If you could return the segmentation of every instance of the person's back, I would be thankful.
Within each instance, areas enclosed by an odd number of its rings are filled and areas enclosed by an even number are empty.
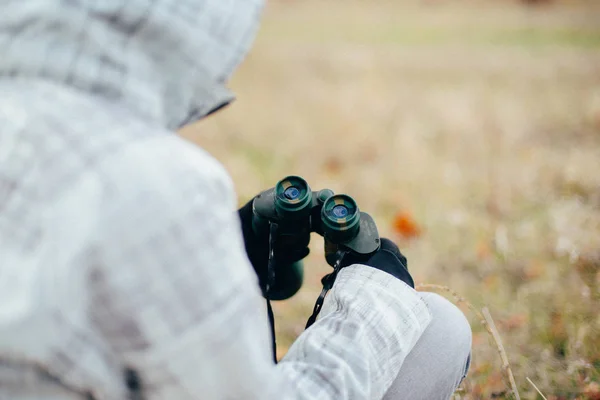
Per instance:
[[[165,128],[174,128],[186,118],[197,118],[230,100],[230,94],[220,86],[243,56],[258,22],[259,2],[239,2],[219,7],[202,7],[200,2],[97,2],[96,6],[84,2],[14,1],[2,7],[0,42],[0,213],[0,369],[7,377],[1,390],[23,387],[23,377],[10,379],[12,367],[33,360],[44,370],[26,377],[58,377],[70,388],[102,387],[96,398],[122,398],[123,360],[105,337],[136,327],[120,325],[111,314],[111,298],[101,298],[103,285],[113,284],[102,275],[105,265],[114,265],[125,278],[129,265],[161,254],[134,254],[148,244],[160,250],[163,232],[154,229],[169,224],[176,230],[177,218],[193,219],[182,206],[191,202],[234,201],[228,176],[209,155],[184,142]],[[172,321],[156,320],[149,309],[147,317],[157,331],[183,326],[195,306],[216,300],[205,298],[200,286],[185,293],[185,279],[160,270],[160,281],[131,284],[155,285],[156,295],[176,283],[179,295],[189,295],[189,307]],[[251,279],[251,269],[218,272],[218,259],[214,269],[195,269],[190,261],[188,273],[200,276],[206,285],[228,273],[232,282]],[[200,242],[210,221],[199,221],[196,234]],[[153,212],[179,206],[166,216]],[[99,299],[107,306],[102,310],[92,307]],[[145,264],[150,268],[160,262],[151,260]],[[147,345],[144,338],[132,346]],[[193,253],[194,243],[185,243]],[[209,22],[215,31],[205,29]]]
[[[169,337],[170,331],[192,327],[193,312],[202,313],[208,304],[232,293],[216,293],[214,282],[225,279],[238,284],[236,297],[242,302],[244,292],[259,292],[248,283],[256,280],[249,268],[227,270],[228,263],[219,264],[219,251],[226,252],[231,243],[210,240],[210,229],[228,229],[211,225],[215,221],[193,212],[196,207],[226,213],[235,206],[230,184],[222,168],[208,155],[172,135],[150,128],[144,121],[107,103],[92,101],[80,92],[67,90],[45,82],[26,80],[8,85],[0,83],[0,89],[10,106],[2,107],[3,112],[15,110],[3,118],[0,138],[5,155],[2,165],[1,235],[0,348],[4,354],[0,362],[33,360],[51,375],[61,377],[70,388],[95,386],[107,392],[95,394],[97,398],[122,398],[124,394],[111,391],[122,386],[125,358],[139,346],[151,346]],[[157,296],[182,296],[186,306],[178,314],[145,308],[148,293]],[[134,337],[138,328],[119,320],[119,316],[138,311],[146,312],[144,322],[157,337]],[[180,241],[195,237],[200,242],[210,242],[215,254],[192,242],[170,243],[175,240],[165,229],[181,230]],[[146,282],[127,281],[128,273],[138,267],[140,262],[147,270]],[[106,341],[121,334],[128,334],[134,343],[122,343],[122,349]],[[22,111],[31,112],[26,126],[11,125]],[[170,268],[166,263],[179,261],[189,268]],[[215,268],[196,268],[205,259],[213,263]],[[141,284],[153,289],[138,296],[136,290]],[[113,297],[110,293],[128,293],[128,299]],[[162,253],[167,248],[177,249],[178,254]],[[140,308],[136,310],[123,310],[123,306]],[[237,265],[247,265],[247,261],[240,259]],[[36,113],[38,105],[45,109]]]
[[[211,156],[174,135],[171,131],[228,103],[232,97],[222,86],[247,51],[256,29],[260,5],[255,1],[79,1],[6,1],[0,19],[0,266],[0,399],[126,398],[128,373],[140,370],[146,398],[378,398],[386,392],[404,360],[431,319],[425,303],[411,288],[379,271],[350,267],[342,275],[311,336],[304,335],[277,370],[271,362],[268,323],[253,269],[245,255],[238,221],[234,217],[235,195],[227,173]],[[335,319],[336,309],[345,315],[373,311],[379,326],[362,328],[351,321],[346,327]],[[368,303],[345,307],[349,293],[362,293]],[[330,349],[317,357],[315,345]],[[342,359],[346,348],[352,363]],[[331,372],[323,377],[322,368],[327,365]]]

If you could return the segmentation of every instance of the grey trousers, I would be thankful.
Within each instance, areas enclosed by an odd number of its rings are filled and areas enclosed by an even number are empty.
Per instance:
[[[405,360],[399,374],[386,394],[383,400],[446,400],[450,398],[465,376],[469,368],[472,337],[470,325],[461,310],[443,297],[434,293],[421,292],[422,297],[429,307],[432,317],[432,321]]]

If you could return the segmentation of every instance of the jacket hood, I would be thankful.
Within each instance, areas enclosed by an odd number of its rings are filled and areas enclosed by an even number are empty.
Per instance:
[[[1,2],[0,25],[0,79],[8,77],[43,78],[103,97],[116,104],[122,104],[141,116],[170,129],[174,129],[198,119],[231,101],[232,97],[225,84],[248,50],[255,36],[263,0],[6,0]]]

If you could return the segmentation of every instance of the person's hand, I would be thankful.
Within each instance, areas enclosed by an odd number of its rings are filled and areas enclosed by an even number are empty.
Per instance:
[[[344,266],[356,263],[369,266],[385,272],[401,280],[413,288],[414,288],[414,282],[408,270],[406,257],[401,253],[397,245],[387,238],[381,238],[381,247],[367,259],[359,261],[353,259],[349,257],[348,262],[344,262]]]
[[[269,231],[259,234],[255,233],[252,227],[253,212],[252,208],[253,198],[241,208],[238,211],[240,219],[246,252],[251,263],[259,279],[260,285],[264,290],[267,279],[267,271],[269,256]],[[275,243],[274,255],[278,265],[285,265],[304,259],[309,253],[309,249],[304,245],[297,249],[282,249],[278,248],[278,243],[276,238]],[[310,236],[304,241],[307,245],[310,239]]]

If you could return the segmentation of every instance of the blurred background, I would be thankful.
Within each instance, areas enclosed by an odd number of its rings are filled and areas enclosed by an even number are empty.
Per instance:
[[[409,259],[409,267],[416,282],[446,285],[468,299],[476,308],[488,307],[500,332],[522,399],[541,399],[527,378],[549,399],[600,399],[600,1],[434,0],[356,1],[270,0],[254,48],[230,84],[239,98],[230,108],[184,130],[181,134],[208,150],[227,167],[235,183],[240,205],[288,174],[302,175],[314,189],[328,188],[354,196],[362,210],[373,214],[383,234],[394,239]],[[306,284],[294,298],[276,304],[279,352],[281,356],[304,327],[320,289],[320,278],[330,271],[323,258],[322,238],[312,237],[311,254],[305,263]],[[497,349],[477,318],[464,307],[474,329],[474,353],[470,377],[456,397],[467,399],[509,398]]]

